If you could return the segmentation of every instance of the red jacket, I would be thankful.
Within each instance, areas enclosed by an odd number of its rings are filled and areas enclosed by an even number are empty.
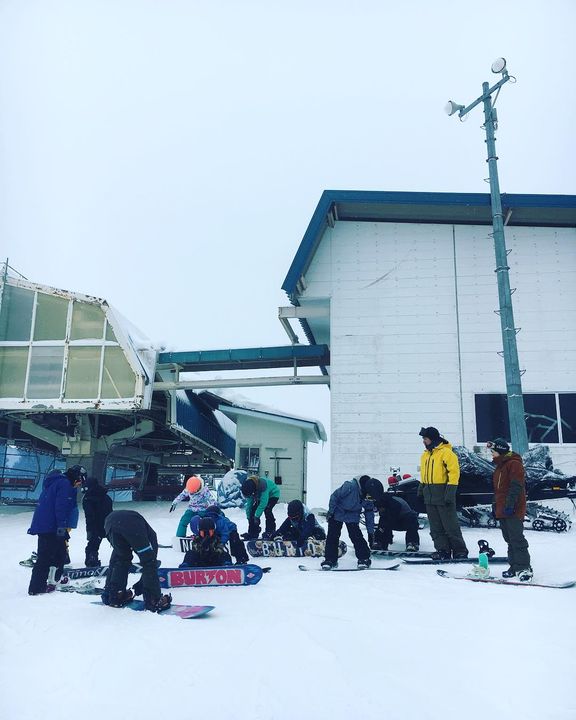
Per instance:
[[[525,516],[526,508],[525,473],[520,455],[512,451],[494,458],[493,462],[496,466],[493,476],[495,512],[495,518],[500,519],[513,516],[523,520]],[[515,510],[512,516],[504,512],[506,508]]]

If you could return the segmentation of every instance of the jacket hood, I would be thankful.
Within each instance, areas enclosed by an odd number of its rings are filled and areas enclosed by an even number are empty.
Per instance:
[[[508,451],[508,452],[493,458],[492,462],[496,465],[500,465],[510,460],[515,459],[522,461],[522,459],[519,454],[512,451]]]
[[[69,482],[68,478],[61,471],[57,470],[51,470],[47,475],[45,479],[43,484],[43,488],[45,489],[51,486],[55,482],[59,479],[64,479]]]
[[[452,450],[452,444],[447,441],[441,438],[438,444],[431,448],[432,449],[425,448],[425,452],[433,452],[439,449],[448,448],[446,449]]]

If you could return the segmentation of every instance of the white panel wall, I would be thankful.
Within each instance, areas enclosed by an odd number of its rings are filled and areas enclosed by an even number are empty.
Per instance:
[[[436,425],[452,444],[475,445],[474,393],[505,391],[499,317],[493,242],[487,227],[465,226],[338,222],[325,236],[306,276],[306,298],[330,298],[332,487],[357,474],[366,473],[385,479],[391,465],[401,465],[403,471],[416,472],[422,447],[418,432],[422,425]],[[576,231],[569,229],[507,228],[512,287],[519,288],[513,297],[516,325],[523,327],[518,339],[521,366],[527,369],[522,381],[525,392],[576,390]],[[576,472],[576,447],[552,448],[556,466]]]
[[[299,428],[248,416],[238,416],[236,437],[237,453],[236,461],[238,465],[240,445],[248,445],[252,447],[260,446],[260,475],[264,476],[266,470],[272,480],[275,476],[275,462],[272,458],[275,453],[266,448],[287,448],[278,452],[278,456],[292,458],[288,460],[281,460],[279,466],[282,479],[280,502],[288,502],[293,499],[302,499],[302,493],[306,477],[303,433]]]

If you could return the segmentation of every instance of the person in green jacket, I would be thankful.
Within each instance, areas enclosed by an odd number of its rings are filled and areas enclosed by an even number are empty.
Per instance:
[[[246,499],[245,509],[248,520],[248,532],[241,535],[244,540],[258,539],[260,532],[260,517],[264,512],[265,518],[265,531],[262,536],[263,539],[273,539],[276,529],[276,522],[272,510],[279,500],[280,494],[279,487],[270,478],[251,475],[241,485],[242,494]]]
[[[420,483],[417,494],[423,499],[430,524],[430,532],[436,551],[432,556],[434,559],[441,560],[464,558],[468,557],[468,550],[463,538],[456,510],[456,495],[460,474],[460,469],[458,459],[451,446],[435,427],[421,428],[419,435],[422,437],[425,448],[421,458],[420,471]]]

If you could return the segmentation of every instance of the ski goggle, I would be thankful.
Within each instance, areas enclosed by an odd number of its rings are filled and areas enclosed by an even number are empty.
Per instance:
[[[212,529],[206,530],[203,529],[199,530],[199,537],[203,539],[207,537],[211,538],[214,537],[215,532],[215,528],[210,528]]]

